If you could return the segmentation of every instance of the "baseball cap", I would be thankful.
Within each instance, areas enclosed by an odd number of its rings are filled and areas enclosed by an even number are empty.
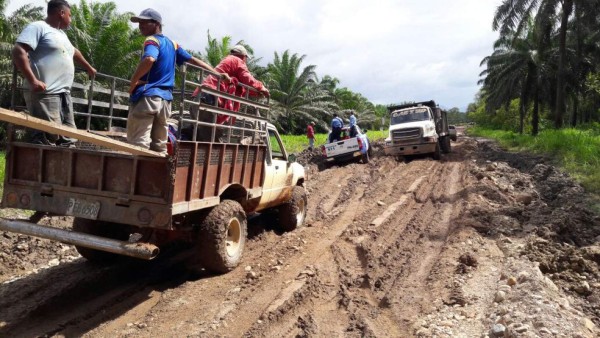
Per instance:
[[[132,17],[131,16],[130,21],[136,23],[141,21],[139,20],[153,20],[157,22],[162,24],[162,18],[160,14],[155,10],[151,8],[148,8],[144,10],[137,16]]]
[[[245,47],[241,45],[235,45],[232,49],[231,47],[230,53],[235,54],[246,56],[249,56]]]

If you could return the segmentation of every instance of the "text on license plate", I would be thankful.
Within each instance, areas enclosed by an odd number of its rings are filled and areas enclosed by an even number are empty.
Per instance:
[[[74,198],[69,198],[67,207],[66,214],[71,216],[80,217],[91,219],[97,219],[98,214],[100,209],[100,202],[97,201],[95,202]]]

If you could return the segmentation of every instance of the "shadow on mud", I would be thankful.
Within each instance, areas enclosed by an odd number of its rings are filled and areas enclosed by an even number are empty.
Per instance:
[[[30,337],[61,335],[70,336],[80,336],[105,323],[120,317],[140,304],[156,297],[153,293],[177,288],[187,282],[220,277],[190,263],[194,252],[193,248],[175,245],[164,250],[155,260],[147,261],[127,258],[117,264],[109,266],[99,266],[89,262],[82,258],[69,263],[64,263],[14,281],[0,284],[0,336],[5,337],[25,336]],[[279,235],[284,233],[277,228],[277,213],[268,212],[250,217],[248,224],[248,237],[251,241],[264,233],[272,231]]]

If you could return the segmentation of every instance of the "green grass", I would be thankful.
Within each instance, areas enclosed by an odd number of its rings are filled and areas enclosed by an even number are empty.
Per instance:
[[[288,153],[297,153],[302,151],[308,147],[308,140],[306,135],[280,135],[286,149]],[[371,130],[366,133],[370,141],[374,141],[380,139],[384,139],[388,134],[388,130],[380,131],[371,131]],[[315,148],[326,143],[327,134],[315,134]]]
[[[547,154],[553,158],[572,176],[576,179],[589,191],[595,194],[600,194],[600,135],[592,130],[581,130],[572,128],[556,130],[544,130],[536,137],[528,135],[521,135],[513,132],[485,129],[481,127],[469,128],[469,134],[498,140],[501,145],[512,151],[527,151],[538,154]]]

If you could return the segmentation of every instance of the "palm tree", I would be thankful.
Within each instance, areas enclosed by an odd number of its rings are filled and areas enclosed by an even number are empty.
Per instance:
[[[337,107],[333,101],[331,95],[324,86],[319,85],[315,71],[316,66],[310,65],[301,69],[301,65],[306,55],[290,54],[287,49],[281,56],[275,51],[273,63],[267,65],[268,73],[268,85],[271,95],[271,118],[287,132],[301,132],[305,124],[310,121],[323,121],[325,117],[329,117]]]
[[[43,8],[34,6],[29,4],[25,5],[13,12],[10,17],[6,17],[4,12],[8,1],[0,0],[0,94],[0,106],[5,107],[10,105],[11,92],[10,87],[12,82],[13,64],[10,53],[18,35],[28,23],[43,19]]]
[[[562,127],[566,108],[565,99],[566,84],[565,79],[569,73],[567,69],[567,33],[570,27],[569,17],[576,11],[595,13],[598,5],[598,0],[503,0],[502,4],[498,7],[494,17],[493,26],[494,30],[500,30],[500,36],[515,32],[515,36],[519,36],[525,28],[530,18],[535,17],[536,28],[546,32],[558,23],[559,27],[557,38],[558,42],[558,65],[556,75],[556,103],[554,109],[554,120],[556,129]],[[555,15],[559,12],[559,18]]]
[[[493,54],[483,59],[481,64],[486,65],[486,69],[480,75],[486,77],[480,81],[484,88],[487,109],[494,110],[509,103],[513,98],[519,98],[519,132],[524,133],[524,123],[529,102],[533,101],[534,106],[532,119],[533,135],[537,134],[539,129],[539,104],[541,99],[543,78],[550,72],[549,67],[547,51],[544,35],[539,32],[531,19],[520,33],[514,32],[506,32],[495,42]]]
[[[67,33],[71,41],[94,67],[100,72],[128,79],[135,69],[138,62],[144,38],[137,29],[132,28],[129,20],[133,13],[118,13],[114,2],[101,3],[97,2],[88,2],[81,0],[79,4],[71,7],[73,21]]]
[[[255,58],[253,48],[243,40],[241,40],[234,44],[232,44],[232,38],[229,36],[222,37],[221,40],[214,38],[210,35],[210,31],[207,31],[207,47],[205,47],[205,54],[200,56],[202,58],[214,67],[220,63],[222,59],[229,55],[231,48],[235,45],[241,45],[245,47],[249,54],[246,63],[250,72],[259,80],[264,81],[266,76],[267,71],[266,68],[258,65],[262,58]]]
[[[234,46],[231,43],[232,38],[230,36],[226,36],[222,37],[220,41],[215,38],[211,38],[210,31],[207,31],[207,37],[208,43],[205,49],[205,54],[203,58],[206,61],[214,67],[218,65],[222,59],[229,55],[230,48]]]

